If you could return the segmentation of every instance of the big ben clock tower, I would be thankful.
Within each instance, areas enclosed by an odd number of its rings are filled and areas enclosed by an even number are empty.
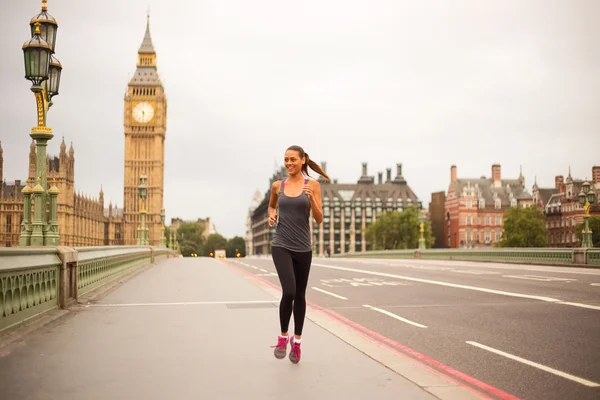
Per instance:
[[[124,207],[125,230],[124,245],[137,245],[137,231],[140,226],[140,211],[142,206],[138,191],[141,176],[146,175],[147,196],[145,206],[149,245],[159,247],[161,240],[161,211],[163,207],[164,191],[164,152],[167,116],[167,100],[156,68],[156,54],[150,35],[149,16],[143,41],[138,51],[137,69],[129,83],[124,99],[124,123],[125,145],[124,170]]]

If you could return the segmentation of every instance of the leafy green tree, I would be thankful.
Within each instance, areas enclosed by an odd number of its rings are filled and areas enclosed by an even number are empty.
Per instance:
[[[226,251],[227,255],[227,257],[236,257],[236,249],[240,252],[240,256],[243,257],[245,256],[245,241],[242,237],[236,236],[227,241]]]
[[[367,239],[370,243],[373,250],[392,249],[414,249],[418,247],[418,241],[420,237],[420,227],[419,212],[415,207],[410,207],[401,212],[387,212],[379,216],[376,221],[367,228],[365,234]],[[424,225],[424,237],[426,241],[426,247],[430,248],[434,241],[431,231],[430,225],[427,221]]]
[[[206,256],[218,249],[227,249],[227,239],[221,235],[217,233],[218,234],[213,234],[209,235],[206,241],[203,254]]]
[[[204,224],[197,222],[192,222],[188,223],[183,223],[176,232],[176,237],[181,254],[185,257],[189,257],[192,254],[202,254],[205,241],[203,234],[204,230]]]
[[[594,217],[589,217],[589,228],[592,232],[592,239],[593,247],[600,247],[600,217]],[[584,227],[584,223],[576,224],[575,231],[576,235],[578,238],[580,244],[582,241],[582,232]]]
[[[526,207],[518,206],[509,208],[504,214],[504,231],[501,241],[497,243],[496,247],[546,247],[548,234],[543,213],[538,207]]]

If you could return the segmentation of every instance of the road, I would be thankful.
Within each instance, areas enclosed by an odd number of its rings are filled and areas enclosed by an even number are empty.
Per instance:
[[[449,261],[314,258],[306,298],[317,305],[331,310],[377,333],[493,387],[523,399],[600,399],[600,270],[576,268]],[[279,283],[272,260],[266,258],[245,258],[232,261],[247,271],[273,283]]]

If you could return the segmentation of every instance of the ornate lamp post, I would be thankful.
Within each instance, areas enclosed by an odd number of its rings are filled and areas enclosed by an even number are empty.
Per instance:
[[[584,228],[582,232],[582,241],[581,246],[584,248],[588,248],[593,247],[592,232],[589,228],[589,223],[590,209],[592,205],[597,201],[597,196],[590,183],[586,181],[582,184],[582,188],[578,196],[579,202],[583,206],[585,211],[584,218]]]
[[[141,175],[139,179],[139,184],[138,188],[139,196],[141,200],[140,208],[140,212],[141,226],[138,230],[138,245],[148,245],[148,239],[147,230],[145,224],[145,219],[147,212],[145,205],[145,201],[147,196],[147,180],[146,175]]]
[[[25,78],[32,82],[31,90],[34,94],[36,99],[38,121],[37,126],[32,128],[30,135],[36,142],[36,173],[35,186],[31,191],[34,195],[36,206],[33,225],[27,215],[24,215],[19,243],[24,246],[59,245],[58,225],[55,220],[51,229],[46,213],[46,206],[48,191],[46,168],[46,152],[47,142],[53,138],[52,129],[46,125],[47,113],[52,104],[52,97],[58,95],[62,66],[54,56],[57,29],[58,25],[55,19],[47,13],[47,0],[42,0],[42,11],[32,18],[30,22],[32,37],[22,46],[24,54]],[[56,213],[56,206],[54,201],[51,205],[51,213]],[[53,186],[52,195],[58,195],[58,189]]]
[[[167,246],[165,234],[165,223],[164,225],[165,219],[165,210],[163,209],[161,209],[161,215],[160,213],[161,221],[161,240],[160,245],[161,247],[165,247]]]

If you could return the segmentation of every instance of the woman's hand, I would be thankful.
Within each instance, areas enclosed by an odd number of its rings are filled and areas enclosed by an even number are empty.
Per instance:
[[[268,222],[270,227],[272,227],[277,221],[277,214],[276,210],[273,209],[269,209],[269,217]]]
[[[313,200],[314,196],[314,193],[312,187],[308,183],[303,186],[303,190],[307,195],[309,199],[309,200]]]

